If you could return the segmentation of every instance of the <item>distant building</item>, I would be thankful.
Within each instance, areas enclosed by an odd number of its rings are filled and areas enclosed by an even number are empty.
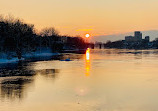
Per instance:
[[[142,42],[144,40],[149,42],[150,41],[150,37],[148,36],[145,37],[145,39],[142,39],[142,33],[139,31],[135,31],[134,34],[134,36],[126,36],[125,39],[126,42]]]
[[[151,41],[150,40],[150,37],[148,36],[146,36],[144,40],[147,42]]]
[[[135,41],[142,41],[142,33],[139,31],[135,31],[134,33],[134,37]]]
[[[125,39],[126,42],[133,42],[134,41],[134,37],[132,36],[126,36]]]

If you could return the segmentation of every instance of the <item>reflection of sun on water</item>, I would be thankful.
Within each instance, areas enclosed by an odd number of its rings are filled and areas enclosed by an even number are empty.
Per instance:
[[[89,62],[90,58],[90,51],[89,47],[86,51],[86,62]]]
[[[89,47],[86,51],[86,74],[85,72],[86,76],[88,76],[90,75],[90,50]]]

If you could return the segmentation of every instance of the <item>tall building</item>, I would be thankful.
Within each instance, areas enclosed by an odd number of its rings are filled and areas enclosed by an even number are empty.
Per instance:
[[[135,41],[141,41],[142,39],[142,33],[139,31],[135,31],[134,34]]]
[[[150,37],[148,36],[146,36],[144,40],[147,42],[151,41],[150,40]]]

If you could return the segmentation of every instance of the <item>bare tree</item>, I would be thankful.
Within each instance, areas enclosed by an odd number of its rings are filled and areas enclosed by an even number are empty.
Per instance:
[[[52,28],[46,28],[42,29],[41,33],[39,34],[42,36],[58,36],[59,35],[57,30],[55,28],[51,27]]]

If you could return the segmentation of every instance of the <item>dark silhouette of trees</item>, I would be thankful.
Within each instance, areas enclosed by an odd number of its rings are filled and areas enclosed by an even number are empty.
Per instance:
[[[22,20],[18,19],[13,18],[15,17],[10,16],[6,18],[2,16],[0,16],[0,52],[6,53],[9,52],[13,52],[11,56],[18,57],[20,60],[22,57],[22,55],[27,53],[34,52],[42,47],[46,47],[52,49],[53,52],[59,52],[64,49],[64,46],[68,46],[70,48],[68,49],[74,48],[79,49],[84,48],[86,47],[86,43],[84,41],[81,37],[60,36],[57,30],[54,28],[53,27],[41,29],[43,30],[38,34],[35,33],[34,25],[24,23]],[[66,37],[66,41],[63,42],[62,39]]]
[[[59,34],[57,30],[55,28],[51,27],[52,28],[46,28],[42,29],[41,33],[40,34],[42,37],[47,36],[58,36]]]
[[[121,41],[117,41],[113,42],[109,41],[105,44],[104,45],[105,48],[123,48],[124,46],[124,42],[120,40]]]
[[[34,33],[34,26],[32,25],[23,23],[22,21],[18,19],[12,19],[14,18],[8,20],[2,19],[1,18],[0,25],[0,40],[2,43],[2,47],[3,47],[2,51],[6,52],[7,51],[12,51],[16,52],[17,57],[20,59],[21,59],[23,51],[24,52],[29,51],[35,47],[33,43],[35,43],[32,41],[34,41],[33,37]]]

